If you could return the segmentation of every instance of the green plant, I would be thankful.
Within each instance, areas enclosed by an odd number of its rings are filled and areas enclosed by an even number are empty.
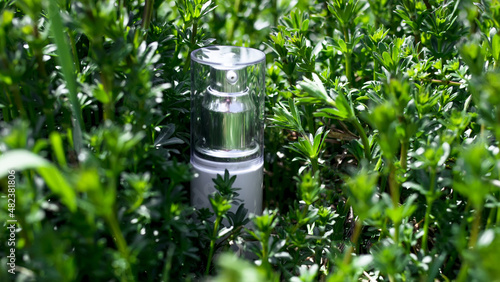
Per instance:
[[[0,279],[63,281],[84,280],[155,280],[276,281],[435,280],[482,281],[498,279],[500,203],[500,69],[500,1],[399,0],[231,1],[184,0],[174,1],[56,1],[20,0],[0,2],[0,190],[0,222],[16,217],[16,275],[9,274],[7,261],[11,246],[0,246]],[[250,46],[267,53],[264,202],[265,210],[262,215],[249,215],[239,201],[234,177],[227,172],[213,179],[217,192],[210,196],[211,209],[196,209],[189,204],[189,182],[193,176],[189,163],[190,51],[211,44]],[[15,169],[15,195],[11,196],[8,176]],[[6,243],[10,232],[0,232],[1,241]],[[15,196],[15,208],[8,199]]]

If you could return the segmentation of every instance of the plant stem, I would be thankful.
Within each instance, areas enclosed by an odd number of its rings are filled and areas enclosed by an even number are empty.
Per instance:
[[[371,160],[370,147],[368,138],[362,126],[356,117],[355,116],[352,120],[352,123],[355,127],[359,134],[363,144],[365,156],[365,158],[369,161]]]
[[[468,269],[469,267],[468,261],[465,261],[462,265],[461,267],[458,275],[456,281],[461,282],[462,282],[466,281]],[[470,203],[467,203],[465,210],[466,215],[468,212],[469,214],[470,207]],[[462,228],[465,228],[465,224],[462,224]],[[466,230],[462,230],[463,232]],[[452,267],[451,265],[450,269]]]
[[[262,246],[262,265],[263,265],[266,272],[266,276],[269,280],[271,277],[271,272],[272,272],[270,263],[269,262],[269,254],[268,245],[269,239],[267,236],[264,241],[263,239]]]
[[[438,53],[441,53],[442,49],[443,40],[441,36],[437,41],[438,41],[438,47],[437,45],[438,51]]]
[[[491,208],[488,214],[487,221],[486,220],[486,225],[485,229],[486,229],[490,228],[495,218],[496,213],[498,210],[498,208]]]
[[[399,199],[400,197],[399,188],[396,181],[395,177],[395,173],[396,169],[394,163],[390,160],[389,166],[390,170],[389,177],[389,183],[388,183],[391,195],[393,207],[396,208],[399,206]],[[401,223],[399,222],[394,222],[395,233],[394,238],[395,243],[399,245],[399,227]]]
[[[496,210],[497,211],[496,218],[496,225],[499,226],[500,226],[500,207],[497,207]]]
[[[152,12],[154,4],[154,0],[146,0],[145,7],[144,11],[143,18],[142,28],[147,31],[149,27],[152,15]],[[147,32],[146,35],[147,37]]]
[[[195,45],[196,41],[197,30],[198,26],[198,22],[196,20],[193,24],[192,31],[191,44],[190,48],[191,50],[194,45]]]
[[[205,276],[208,276],[211,264],[213,253],[214,253],[216,237],[218,232],[219,227],[222,217],[218,216],[217,215],[216,220],[214,226],[214,231],[213,229],[212,237],[210,243],[210,247],[207,265],[205,273]]]
[[[114,114],[115,116],[114,109],[114,99],[112,91],[113,91],[113,74],[106,71],[101,73],[101,76],[103,88],[107,96],[109,97],[109,101],[103,104],[103,118],[105,121],[108,120],[114,120]]]
[[[399,242],[399,228],[401,224],[400,222],[396,222],[398,223],[394,223],[395,232],[394,235],[394,240],[396,244],[396,245],[400,245]]]
[[[323,247],[323,246],[319,244],[315,247],[314,252],[314,262],[320,266],[322,265],[321,260],[322,259]],[[322,231],[321,228],[319,234],[321,238],[323,238],[325,233],[324,228]],[[320,281],[322,281],[321,279]]]
[[[422,239],[422,248],[424,252],[427,252],[428,244],[428,232],[430,217],[431,208],[432,204],[432,201],[427,200],[427,204],[425,216],[424,225],[424,233]]]
[[[104,107],[103,118],[105,121],[108,120],[113,120],[114,118],[114,106],[112,102],[108,103],[106,103],[102,106]]]
[[[346,265],[350,263],[354,246],[356,246],[356,252],[359,252],[358,245],[358,240],[360,236],[362,228],[362,223],[360,219],[358,219],[355,223],[355,225],[352,237],[351,236],[351,241],[353,245],[349,247],[348,251],[344,259],[343,263]]]
[[[345,61],[345,74],[349,83],[350,83],[351,87],[353,83],[352,64],[351,58],[352,54],[352,49],[348,48],[347,52],[344,53]],[[348,29],[345,25],[343,28],[344,37],[346,45],[350,46],[350,41]]]
[[[477,240],[480,228],[481,216],[482,211],[482,207],[477,207],[474,216],[474,220],[470,237],[468,245],[469,249],[471,249],[475,247]],[[469,264],[466,260],[462,266],[459,273],[457,277],[457,281],[461,282],[466,281],[468,269],[469,269]]]
[[[429,82],[443,85],[460,86],[463,84],[461,82],[457,82],[448,80],[430,79],[422,79],[422,81],[427,82]]]
[[[124,238],[120,228],[119,227],[117,220],[114,215],[111,215],[106,218],[110,227],[110,228],[114,238],[115,237],[118,249],[122,255],[126,258],[128,258],[128,250],[125,239]]]
[[[197,33],[198,24],[197,20],[195,20],[192,27],[191,42],[190,40],[189,53],[186,62],[183,69],[184,73],[186,73],[188,72],[191,61],[191,59],[190,54],[193,49],[194,45],[195,47],[196,40],[195,40]]]
[[[33,44],[29,43],[31,49],[32,48],[35,59],[37,63],[37,69],[40,76],[39,80],[39,84],[42,85],[44,90],[42,91],[43,95],[43,112],[47,119],[47,128],[48,132],[53,131],[54,127],[54,112],[52,98],[48,90],[49,89],[47,86],[48,77],[44,61],[43,60],[43,52],[38,44]],[[40,35],[36,21],[33,21],[33,35],[36,40],[40,40]]]
[[[14,94],[14,102],[21,116],[26,117],[27,117],[27,114],[22,102],[22,98],[20,92],[19,93],[19,88],[15,86],[11,86],[12,91]],[[12,117],[14,117],[18,116],[17,113],[14,116],[15,111],[12,111]],[[9,95],[6,96],[9,97]]]
[[[388,232],[387,229],[387,225],[388,219],[389,218],[385,217],[382,224],[381,228],[381,232],[378,239],[378,242],[380,242],[382,238],[382,235],[385,237],[383,238],[387,237]]]
[[[131,268],[129,258],[130,260],[130,255],[126,241],[122,233],[115,215],[111,213],[111,215],[106,216],[106,220],[111,230],[112,236],[115,238],[118,250],[122,256],[126,261],[127,266],[126,273],[127,276],[123,277],[125,281],[135,281]]]
[[[309,209],[309,205],[307,204],[306,204],[302,212],[301,217],[297,223],[294,227],[291,233],[292,234],[294,234],[299,228],[302,224],[301,223],[302,219],[304,219],[307,215]]]
[[[273,19],[273,26],[277,27],[279,22],[279,12],[278,14],[279,9],[278,0],[271,0],[271,4],[272,10],[271,8]]]
[[[360,250],[359,243],[359,238],[361,234],[362,227],[362,223],[361,219],[357,218],[359,219],[355,222],[355,226],[352,238],[352,242],[356,249],[355,248],[357,254],[359,254]]]
[[[347,79],[351,86],[352,86],[353,80],[352,76],[351,63],[352,65],[351,59],[351,55],[350,53],[346,53],[344,57],[345,57],[346,62],[345,63],[345,70]]]
[[[468,269],[469,267],[467,262],[465,262],[460,269],[458,276],[456,281],[461,282],[462,282],[466,281]]]
[[[234,36],[234,32],[236,28],[240,21],[237,19],[240,8],[241,0],[235,0],[234,5],[234,15],[236,19],[230,22],[230,26],[228,27],[227,36],[227,42],[230,43],[232,42]]]
[[[471,235],[469,239],[469,248],[474,248],[477,241],[478,236],[480,228],[480,227],[482,208],[480,207],[476,209],[474,216],[474,220],[472,228]]]
[[[309,132],[313,133],[314,132],[316,131],[314,121],[313,111],[314,113],[313,105],[305,105],[306,117],[309,130]]]
[[[382,157],[381,155],[378,159],[377,163],[375,165],[374,171],[379,171],[381,167],[382,163]]]
[[[424,233],[422,239],[422,249],[426,252],[427,252],[428,246],[428,232],[430,221],[430,215],[433,201],[434,201],[435,186],[437,173],[436,168],[432,168],[430,174],[430,185],[429,189],[430,195],[427,196],[427,204],[424,223]]]
[[[407,139],[403,139],[405,140],[402,140],[401,145],[400,164],[402,169],[406,172],[407,168],[407,164],[408,148],[409,143]]]
[[[76,48],[76,44],[74,36],[74,33],[70,31],[69,34],[70,43],[72,51],[73,59],[77,72],[79,73],[81,69],[79,68],[81,68],[78,55]]]
[[[168,282],[170,277],[170,272],[172,264],[172,260],[174,253],[175,249],[175,245],[173,243],[168,249],[166,252],[165,256],[166,258],[164,267],[163,271],[162,282]]]
[[[396,169],[394,163],[391,161],[390,160],[389,166],[390,170],[389,179],[389,189],[390,189],[393,206],[396,207],[399,205],[399,187],[397,187],[397,184],[395,178],[395,173]]]
[[[318,170],[319,169],[318,164],[318,159],[316,158],[312,159],[311,158],[312,171],[313,176]]]

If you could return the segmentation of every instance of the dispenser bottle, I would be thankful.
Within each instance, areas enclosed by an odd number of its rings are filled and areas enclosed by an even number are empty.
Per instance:
[[[191,163],[196,173],[191,183],[191,204],[198,208],[210,207],[208,196],[215,191],[213,180],[218,174],[224,175],[225,169],[237,177],[233,187],[241,188],[239,196],[249,213],[260,214],[262,209],[264,105],[265,95],[265,54],[257,49],[229,46],[212,46],[194,50],[191,55]]]

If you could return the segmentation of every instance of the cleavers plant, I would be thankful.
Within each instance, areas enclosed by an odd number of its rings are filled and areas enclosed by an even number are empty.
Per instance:
[[[1,222],[16,218],[16,275],[7,273],[9,245],[0,246],[0,280],[39,281],[107,280],[218,281],[408,281],[421,280],[496,281],[500,275],[500,148],[500,2],[496,0],[298,0],[238,1],[214,0],[138,1],[90,0],[9,0],[0,2],[0,213]],[[264,207],[263,215],[249,215],[239,200],[234,177],[227,172],[213,180],[217,191],[210,197],[211,209],[197,209],[189,205],[189,127],[190,51],[213,43],[257,48],[267,52]],[[8,205],[8,170],[16,170],[15,208]],[[1,242],[7,242],[9,232],[0,232]]]

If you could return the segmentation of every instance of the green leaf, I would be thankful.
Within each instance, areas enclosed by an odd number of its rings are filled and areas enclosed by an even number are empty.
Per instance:
[[[74,121],[73,122],[74,132],[73,141],[77,152],[80,152],[83,143],[81,129],[83,126],[83,120],[81,112],[81,107],[79,103],[78,97],[74,63],[68,46],[69,46],[68,42],[66,41],[64,28],[57,1],[49,1],[49,8],[50,30],[53,35],[57,48],[58,57],[69,92],[69,99],[71,103]]]
[[[35,169],[39,167],[44,167],[52,165],[46,160],[26,150],[12,150],[7,152],[0,156],[0,178],[7,176],[9,170],[14,170],[18,171],[30,169]]]
[[[271,119],[275,125],[285,128],[296,131],[302,134],[306,134],[302,126],[301,119],[301,113],[298,108],[296,104],[294,99],[289,99],[288,104],[290,111],[287,109],[286,105],[280,102],[277,106],[273,108],[274,115]]]
[[[73,212],[76,211],[76,196],[75,192],[61,173],[53,164],[31,152],[24,150],[13,150],[7,152],[0,156],[0,178],[6,177],[10,170],[20,171],[30,169],[36,169],[45,181],[47,185],[53,192],[61,197],[61,201]]]
[[[393,61],[391,57],[388,52],[383,52],[382,56],[384,61],[386,65],[392,65]]]
[[[185,142],[179,138],[175,137],[171,137],[175,131],[175,124],[168,124],[168,125],[162,128],[160,134],[155,138],[154,145],[155,147],[161,146],[177,144],[182,144]]]
[[[499,61],[500,57],[500,36],[497,32],[493,37],[491,41],[492,55],[495,60],[495,61]]]
[[[95,98],[100,102],[104,104],[107,104],[111,102],[111,94],[106,92],[103,86],[100,82],[96,88],[95,87],[92,93]]]
[[[61,135],[57,132],[52,132],[50,135],[50,142],[52,146],[52,148],[56,156],[58,162],[61,167],[66,167],[66,160]]]
[[[311,96],[319,99],[329,105],[335,106],[335,101],[328,95],[326,90],[321,80],[316,73],[312,73],[313,80],[310,80],[306,78],[302,81],[298,83],[300,89],[301,89],[306,92]]]

